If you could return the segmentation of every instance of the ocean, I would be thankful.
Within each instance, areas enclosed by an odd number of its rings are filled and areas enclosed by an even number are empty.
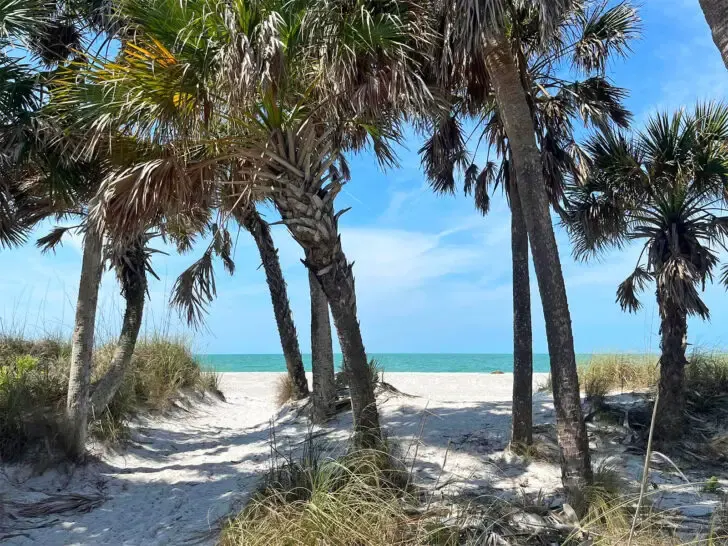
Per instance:
[[[513,354],[417,354],[371,353],[368,358],[375,359],[384,372],[417,372],[472,373],[513,372]],[[204,354],[197,356],[204,366],[219,372],[286,372],[283,354]],[[545,354],[533,354],[533,372],[549,372],[549,356]],[[305,370],[311,371],[311,354],[303,354]],[[336,365],[341,368],[341,355],[335,355]],[[577,355],[578,362],[588,359],[590,355]]]

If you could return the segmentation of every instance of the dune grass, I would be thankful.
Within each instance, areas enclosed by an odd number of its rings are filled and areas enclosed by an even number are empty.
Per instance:
[[[18,336],[0,335],[0,461],[15,461],[32,454],[50,455],[63,450],[63,418],[67,392],[70,355],[70,343],[59,339],[28,340]],[[198,362],[194,359],[188,343],[183,339],[153,336],[139,341],[130,368],[118,393],[102,414],[90,416],[90,431],[98,439],[112,443],[125,439],[129,420],[140,411],[160,411],[170,407],[183,389],[218,392],[216,376],[202,371]],[[112,345],[104,345],[95,352],[92,381],[101,377],[109,363],[114,349]]]
[[[409,490],[406,467],[395,460],[387,450],[370,450],[356,451],[336,459],[328,457],[309,441],[301,458],[272,468],[259,490],[243,511],[227,523],[219,541],[222,546],[241,546],[307,544],[334,544],[344,546],[388,546],[394,544],[417,544],[415,538],[422,530],[413,520],[410,513],[418,503],[416,496]]]
[[[650,355],[609,354],[595,355],[585,364],[579,367],[580,384],[587,397],[591,399],[600,399],[612,392],[623,392],[643,390],[649,389],[657,384],[659,376],[658,357]]]
[[[607,354],[598,354],[592,356],[587,363],[580,365],[578,371],[581,388],[587,399],[600,401],[608,394],[618,392],[630,392],[655,390],[659,380],[659,355]],[[701,350],[695,350],[688,355],[688,364],[685,370],[685,387],[688,403],[695,409],[709,411],[728,402],[728,354],[720,352],[712,352]],[[550,375],[541,390],[552,391]]]

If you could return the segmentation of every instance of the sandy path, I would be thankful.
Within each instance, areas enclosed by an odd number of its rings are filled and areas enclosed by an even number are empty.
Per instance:
[[[215,544],[220,520],[245,502],[270,464],[271,422],[275,423],[276,448],[288,454],[303,442],[309,430],[305,418],[295,418],[296,411],[277,411],[273,402],[277,373],[223,374],[221,387],[228,401],[207,401],[163,418],[147,419],[134,426],[133,444],[120,454],[100,454],[98,460],[77,469],[55,470],[30,478],[30,468],[5,468],[0,478],[0,542],[4,535],[7,544],[77,545],[120,545]],[[508,442],[512,375],[456,374],[386,374],[384,380],[410,396],[380,395],[378,402],[386,432],[402,449],[420,484],[437,486],[438,494],[476,490],[479,495],[554,492],[560,485],[558,465],[514,459],[505,451]],[[31,504],[70,492],[99,497],[99,504],[86,513],[74,512],[42,518],[14,518],[23,504]],[[330,424],[324,441],[333,449],[343,446],[351,428],[351,414],[344,414]],[[553,422],[553,405],[548,393],[534,393],[534,418],[535,424]],[[697,511],[709,514],[719,500],[693,494],[674,498],[675,504],[690,504]],[[632,455],[618,464],[638,476],[642,459]],[[546,380],[543,375],[535,376],[535,386]],[[666,475],[664,487],[675,481]]]
[[[65,545],[69,544],[152,545],[213,542],[217,522],[246,499],[269,464],[271,419],[277,412],[273,400],[277,374],[223,374],[221,387],[226,396],[226,402],[209,401],[163,418],[146,419],[134,426],[133,444],[120,454],[106,453],[99,460],[69,473],[52,471],[30,478],[28,468],[6,469],[6,480],[0,480],[0,498],[17,503],[39,502],[51,494],[79,493],[103,497],[103,504],[87,513],[62,515],[2,522],[3,533],[22,533],[8,539],[9,544]],[[427,429],[432,432],[432,445],[422,446],[420,472],[433,475],[441,473],[441,469],[425,462],[430,451],[433,457],[442,457],[447,442],[438,431],[436,412],[448,412],[460,423],[449,430],[456,436],[473,426],[473,403],[487,399],[509,400],[510,396],[510,376],[427,374],[387,374],[385,379],[404,392],[416,395],[431,393],[444,402],[435,402],[420,398],[398,398],[381,400],[383,419],[390,424],[394,437],[417,437],[422,416],[436,420]],[[285,417],[276,421],[276,439],[280,450],[289,450],[306,436],[306,424]],[[335,430],[331,437],[346,438],[351,417],[343,416],[333,426]],[[7,504],[6,512],[13,513],[20,506]],[[40,524],[43,528],[21,529]],[[454,412],[464,410],[461,418]]]
[[[276,412],[272,400],[274,382],[267,378],[248,378],[239,386],[234,376],[248,374],[234,374],[223,379],[222,387],[228,402],[212,401],[196,405],[189,411],[177,411],[169,417],[145,420],[136,426],[133,436],[134,444],[121,454],[105,454],[99,461],[75,470],[70,477],[54,471],[24,481],[21,468],[7,475],[17,486],[3,480],[0,498],[12,497],[14,501],[31,502],[45,498],[44,492],[61,494],[69,491],[102,495],[107,499],[100,507],[88,513],[54,517],[55,525],[30,531],[9,539],[8,544],[32,544],[61,545],[72,544],[147,545],[178,544],[197,541],[212,542],[207,534],[219,518],[229,513],[238,499],[253,488],[260,474],[267,468],[269,453],[269,419]],[[27,524],[38,524],[30,519]]]

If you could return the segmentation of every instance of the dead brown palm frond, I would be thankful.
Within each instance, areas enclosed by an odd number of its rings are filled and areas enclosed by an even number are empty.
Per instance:
[[[469,159],[462,127],[459,119],[454,115],[447,115],[437,122],[429,138],[419,151],[426,174],[434,191],[441,193],[455,193],[455,176],[458,169],[465,169]]]
[[[165,218],[197,209],[206,210],[213,197],[215,161],[187,161],[182,157],[170,154],[149,161],[111,172],[102,183],[97,203],[90,211],[91,220],[108,230],[112,235],[117,232],[121,234],[128,233],[133,230],[142,231],[148,226],[157,224]]]
[[[62,244],[62,240],[68,231],[75,229],[79,226],[71,226],[69,227],[56,227],[46,235],[39,238],[36,242],[36,246],[41,249],[41,253],[45,253],[51,251],[55,252],[57,246]]]
[[[648,282],[653,280],[653,276],[645,269],[641,266],[638,266],[631,275],[620,284],[617,291],[617,301],[623,309],[632,312],[637,312],[641,307],[637,294],[645,289]]]
[[[202,256],[179,276],[172,289],[172,295],[170,303],[180,309],[186,318],[188,323],[194,326],[198,326],[202,323],[207,310],[207,306],[214,300],[216,293],[212,255],[212,248],[208,248]]]
[[[100,494],[83,495],[76,493],[61,495],[52,495],[38,502],[25,504],[15,513],[18,516],[27,518],[44,517],[54,514],[86,513],[96,508],[101,505],[106,501],[106,497]]]

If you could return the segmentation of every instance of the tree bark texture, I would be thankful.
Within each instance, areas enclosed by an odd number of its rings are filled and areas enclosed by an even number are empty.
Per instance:
[[[295,399],[302,399],[310,395],[298,339],[287,292],[287,287],[281,268],[278,253],[272,238],[269,225],[264,221],[252,204],[246,207],[236,209],[234,213],[238,221],[253,237],[258,248],[270,293],[279,334],[289,376],[292,382]]]
[[[571,322],[564,280],[550,214],[548,199],[542,171],[541,156],[536,140],[532,116],[517,66],[507,40],[502,37],[490,41],[486,53],[486,66],[493,83],[500,114],[503,120],[513,158],[520,199],[531,245],[535,269],[544,311],[551,366],[558,435],[561,454],[562,479],[567,491],[575,493],[592,479],[588,439],[582,412]]]
[[[532,444],[532,378],[533,374],[531,313],[529,263],[529,247],[528,234],[518,192],[514,177],[512,177],[510,190],[511,216],[511,236],[513,287],[514,376],[513,383],[512,428],[511,441],[514,446],[527,446]]]
[[[316,276],[309,269],[309,276],[311,307],[311,340],[313,383],[313,406],[314,420],[322,422],[332,415],[333,405],[336,398],[336,392],[334,362],[331,327],[329,316],[329,305],[325,294]]]
[[[655,430],[656,438],[662,441],[678,440],[684,432],[684,422],[685,400],[684,384],[685,368],[687,364],[686,352],[687,346],[687,316],[685,312],[667,297],[658,296],[658,302],[661,320],[661,348],[659,390],[659,405]]]
[[[711,30],[714,41],[721,55],[727,70],[728,68],[728,0],[700,0],[700,4],[707,22]]]
[[[337,330],[349,380],[356,442],[361,447],[371,447],[380,444],[381,435],[375,397],[357,314],[355,286],[352,264],[348,262],[342,248],[338,228],[338,218],[333,211],[334,191],[306,191],[300,187],[289,185],[274,195],[275,204],[295,240],[304,248],[307,266],[317,278],[329,302],[335,326]],[[307,188],[308,184],[303,183],[303,188]]]
[[[68,424],[67,448],[69,456],[76,459],[84,455],[87,430],[90,381],[94,343],[94,334],[99,288],[103,269],[102,252],[103,242],[101,234],[94,229],[88,229],[85,235],[79,289],[72,341],[66,413]]]
[[[92,416],[99,416],[110,403],[118,391],[130,366],[142,323],[147,288],[146,269],[146,260],[144,250],[144,241],[139,241],[126,253],[129,263],[126,271],[121,273],[122,292],[126,302],[126,306],[120,334],[109,368],[101,379],[96,382],[92,389],[91,400],[91,408]]]

